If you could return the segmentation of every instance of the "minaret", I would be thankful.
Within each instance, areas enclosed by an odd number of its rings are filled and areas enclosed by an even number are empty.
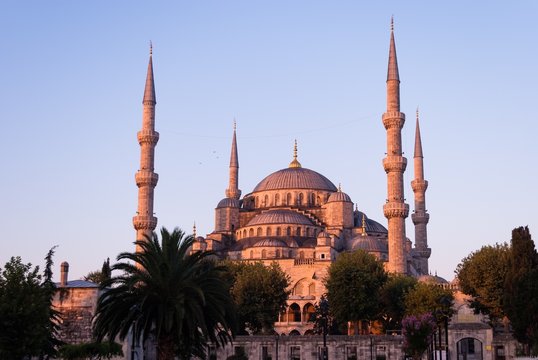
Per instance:
[[[236,123],[234,119],[233,137],[232,142],[230,162],[229,169],[229,185],[225,192],[226,197],[235,199],[239,200],[241,194],[241,190],[239,190],[238,185],[239,166],[236,136]]]
[[[403,174],[406,168],[407,160],[402,154],[401,130],[405,122],[405,114],[400,111],[400,84],[395,46],[393,21],[391,18],[391,30],[387,82],[387,109],[381,118],[387,131],[387,153],[383,161],[383,166],[387,175],[387,181],[388,195],[386,203],[383,207],[384,214],[388,221],[388,243],[389,259],[387,269],[389,272],[406,274],[407,270],[407,265],[405,249],[406,234],[405,227],[405,221],[409,212],[409,207],[404,201]]]
[[[154,203],[154,189],[158,181],[158,175],[154,171],[154,157],[155,147],[159,138],[159,133],[155,131],[155,107],[156,103],[152,59],[152,47],[150,43],[150,54],[144,93],[143,102],[143,108],[142,129],[137,134],[138,141],[141,147],[140,168],[135,176],[136,183],[139,189],[138,194],[138,208],[137,215],[133,217],[133,224],[136,231],[136,240],[145,240],[147,236],[151,235],[157,224],[157,219],[154,215],[153,209]],[[141,248],[137,247],[136,251],[139,252]]]
[[[428,181],[424,180],[423,157],[422,147],[419,123],[419,113],[417,107],[416,120],[416,129],[414,155],[414,179],[411,183],[414,195],[415,210],[411,217],[415,227],[415,252],[418,258],[417,269],[420,274],[428,274],[428,260],[431,254],[431,250],[428,246],[427,239],[427,225],[429,221],[429,215],[426,211],[425,193],[428,186]]]

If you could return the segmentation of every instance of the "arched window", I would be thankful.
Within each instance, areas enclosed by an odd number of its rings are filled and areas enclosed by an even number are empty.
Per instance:
[[[288,321],[291,322],[301,322],[301,310],[298,304],[294,303],[291,305],[290,305],[288,313]]]
[[[315,283],[311,283],[309,286],[309,295],[315,295],[315,287],[316,289]]]
[[[310,195],[310,204],[311,206],[315,206],[316,205],[315,202],[316,198],[315,200],[315,195],[316,194],[312,193]]]
[[[310,232],[311,230],[308,226],[306,229],[306,236],[309,237],[310,237]]]
[[[243,231],[243,237],[244,239],[247,235],[246,229],[244,230]]]
[[[259,198],[257,195],[255,198],[255,207],[258,208],[260,204],[259,203]]]
[[[316,201],[316,203],[318,206],[321,205],[322,201],[321,203],[321,199],[320,196],[317,196]]]
[[[301,206],[303,205],[304,198],[304,194],[303,193],[299,193],[298,200],[298,205]]]
[[[291,206],[292,204],[292,197],[291,193],[287,193],[286,198],[286,205]]]
[[[250,250],[250,259],[253,259],[254,257],[253,250]]]
[[[266,195],[264,197],[264,207],[268,207],[269,205],[269,197],[270,196]]]
[[[264,259],[266,258],[266,251],[264,248],[261,253],[261,258]]]
[[[281,236],[281,229],[282,228],[278,227],[276,229],[276,234],[277,236]]]
[[[278,206],[279,206],[279,203],[280,199],[279,194],[275,194],[275,204],[273,205]]]
[[[266,230],[266,236],[272,236],[272,231],[270,227],[267,227]]]
[[[317,233],[318,231],[319,230],[315,229],[313,231],[313,236],[316,237],[317,237]]]
[[[314,322],[315,320],[315,308],[311,303],[307,303],[303,308],[303,319],[304,319],[308,322]]]
[[[256,232],[257,236],[262,236],[262,228],[260,227],[257,228],[257,234]]]
[[[276,249],[276,253],[275,251],[276,255],[276,258],[280,258],[281,252],[280,254],[280,249]]]
[[[287,227],[286,232],[286,234],[287,236],[291,236],[291,227]]]
[[[289,250],[288,253],[288,257],[291,258],[293,257],[293,253],[292,250]]]
[[[301,227],[297,227],[296,230],[296,236],[301,236]]]
[[[302,251],[299,252],[299,257],[300,259],[304,259],[304,252]]]
[[[254,236],[254,230],[251,228],[249,231],[249,235],[250,237]]]

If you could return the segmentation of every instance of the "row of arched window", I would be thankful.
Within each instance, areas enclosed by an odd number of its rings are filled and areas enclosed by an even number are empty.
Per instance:
[[[240,230],[235,233],[238,239],[257,236],[259,237],[264,236],[297,236],[316,237],[318,233],[318,228],[304,227],[299,226],[295,227],[290,226],[284,227],[276,226],[278,227],[271,227],[269,226],[264,228],[260,227]]]
[[[275,207],[282,206],[320,206],[322,201],[320,196],[317,196],[314,192],[308,193],[303,193],[301,192],[295,195],[289,192],[288,193],[280,194],[278,193],[271,197],[267,194],[262,196],[256,196],[254,199],[254,208],[265,208],[273,206]]]
[[[297,303],[292,303],[285,312],[281,313],[279,317],[279,322],[313,322],[315,321],[315,308],[313,304],[309,303],[305,304],[302,309]]]

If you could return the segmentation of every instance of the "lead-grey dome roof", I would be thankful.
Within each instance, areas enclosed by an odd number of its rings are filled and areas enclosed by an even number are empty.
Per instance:
[[[327,202],[352,202],[350,197],[345,193],[341,191],[337,191],[337,192],[331,194],[328,199]]]
[[[386,239],[382,239],[370,236],[357,235],[350,240],[350,249],[353,250],[361,249],[367,252],[371,252],[388,253],[388,243]]]
[[[254,247],[288,247],[287,243],[281,240],[274,238],[268,238],[260,240],[254,244]]]
[[[240,207],[240,201],[236,199],[230,198],[224,198],[218,203],[217,208],[231,207],[238,208]]]
[[[268,190],[293,189],[306,189],[332,191],[337,191],[336,186],[328,179],[324,176],[310,169],[297,167],[290,167],[274,172],[265,178],[254,188],[253,192],[256,192]]]
[[[294,211],[288,210],[271,210],[260,214],[251,219],[246,226],[250,226],[272,224],[289,224],[308,225],[312,226],[313,224],[307,217]]]

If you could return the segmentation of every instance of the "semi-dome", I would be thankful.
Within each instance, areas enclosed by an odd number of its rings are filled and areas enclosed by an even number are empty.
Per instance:
[[[239,208],[240,206],[240,201],[236,199],[230,198],[224,198],[218,203],[217,208],[221,208],[230,207]]]
[[[337,191],[337,192],[331,194],[328,199],[327,202],[352,202],[350,197],[345,193],[341,191]]]
[[[288,247],[287,243],[281,240],[273,238],[268,238],[260,240],[254,244],[254,247]]]
[[[356,227],[362,227],[363,225],[363,219],[364,217],[366,228],[366,232],[369,233],[377,233],[388,234],[388,230],[382,225],[376,221],[369,218],[362,212],[358,210],[354,210],[354,222]]]
[[[332,191],[336,192],[337,190],[336,186],[328,179],[324,176],[310,169],[299,167],[290,167],[274,172],[265,178],[254,188],[253,192],[256,192],[270,190],[293,189],[306,189]]]
[[[307,217],[294,211],[288,210],[271,210],[260,214],[251,219],[246,226],[250,226],[272,224],[290,224],[307,225],[311,226],[314,224]]]

